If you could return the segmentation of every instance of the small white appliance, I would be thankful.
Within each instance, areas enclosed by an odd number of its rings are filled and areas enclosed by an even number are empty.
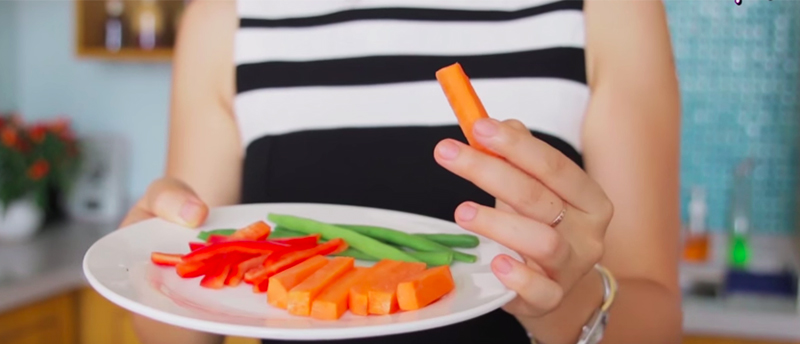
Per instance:
[[[128,144],[122,135],[115,135],[111,133],[97,133],[82,136],[83,161],[80,173],[74,186],[67,198],[66,203],[67,213],[71,219],[84,222],[108,224],[120,221],[128,209],[127,184],[128,184],[129,150]]]

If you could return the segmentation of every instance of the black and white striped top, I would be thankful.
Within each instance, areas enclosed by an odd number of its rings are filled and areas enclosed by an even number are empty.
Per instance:
[[[433,159],[433,148],[440,139],[450,137],[466,141],[434,75],[437,69],[456,62],[461,63],[491,116],[498,119],[519,118],[533,133],[582,165],[581,127],[589,98],[585,67],[585,27],[582,1],[526,0],[237,0],[240,25],[235,37],[236,86],[235,111],[245,156],[241,202],[314,202],[358,205],[412,212],[452,221],[454,208],[466,199],[489,205],[495,204],[490,195],[439,167]],[[500,311],[458,325],[417,333],[347,343],[530,343],[524,329],[510,315]]]

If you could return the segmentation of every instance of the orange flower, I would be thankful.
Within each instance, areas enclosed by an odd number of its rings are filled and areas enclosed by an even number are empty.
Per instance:
[[[16,131],[11,127],[5,127],[0,134],[0,140],[1,140],[3,144],[9,147],[15,147],[18,141],[18,135]]]
[[[28,177],[33,180],[37,181],[43,178],[48,174],[50,167],[49,163],[43,159],[38,159],[28,170]]]
[[[33,141],[37,143],[39,143],[43,141],[46,135],[47,130],[44,126],[40,125],[35,125],[30,131],[30,136]]]

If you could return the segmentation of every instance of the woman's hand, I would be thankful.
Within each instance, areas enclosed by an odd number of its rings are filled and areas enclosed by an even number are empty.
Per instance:
[[[504,308],[517,317],[539,317],[555,310],[570,291],[599,261],[603,254],[604,235],[613,213],[612,204],[598,184],[594,181],[575,163],[556,149],[533,136],[523,124],[515,120],[500,122],[493,119],[485,119],[477,122],[474,128],[475,137],[479,142],[502,158],[493,157],[455,140],[444,140],[437,145],[434,156],[437,162],[445,168],[470,181],[496,198],[497,206],[492,208],[465,201],[455,211],[455,220],[461,227],[492,239],[516,251],[524,258],[520,261],[506,255],[496,256],[492,262],[493,272],[507,287],[517,292],[519,296]],[[597,308],[599,303],[590,306]]]
[[[208,214],[208,206],[200,200],[191,188],[179,180],[168,178],[163,178],[152,183],[145,194],[128,213],[120,227],[124,227],[154,217],[158,217],[177,224],[189,227],[195,227],[204,222]]]

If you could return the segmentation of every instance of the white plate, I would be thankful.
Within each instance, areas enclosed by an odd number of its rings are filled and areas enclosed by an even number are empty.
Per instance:
[[[501,284],[491,271],[489,265],[493,257],[501,253],[518,257],[513,251],[481,236],[478,248],[462,250],[478,256],[478,262],[471,264],[455,262],[451,267],[456,286],[453,292],[423,309],[383,316],[356,316],[348,312],[337,321],[323,321],[288,314],[285,310],[275,308],[267,304],[265,294],[253,294],[249,284],[218,290],[199,287],[199,278],[185,279],[178,277],[173,268],[155,266],[150,261],[150,252],[188,253],[188,242],[196,240],[197,230],[184,228],[158,219],[151,219],[113,232],[96,242],[87,252],[83,265],[85,274],[92,287],[112,302],[131,311],[165,323],[201,331],[225,335],[269,339],[312,340],[369,337],[418,331],[458,323],[493,311],[514,298],[516,294]],[[308,217],[322,222],[378,225],[410,232],[429,233],[467,233],[454,223],[426,217],[393,211],[349,206],[293,203],[287,204],[276,203],[233,206],[213,209],[201,230],[220,228],[237,228],[265,218],[271,212]]]

